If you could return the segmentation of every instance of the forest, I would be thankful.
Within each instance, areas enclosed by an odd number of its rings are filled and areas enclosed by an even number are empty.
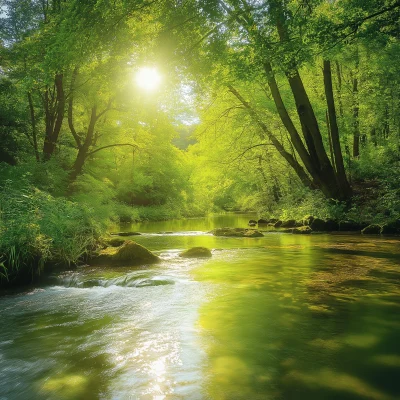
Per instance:
[[[22,276],[31,278],[49,262],[77,263],[89,255],[112,224],[202,216],[223,211],[256,211],[260,217],[298,220],[310,215],[318,218],[372,224],[397,224],[400,217],[400,2],[396,0],[100,0],[1,0],[0,6],[0,275],[3,284]]]

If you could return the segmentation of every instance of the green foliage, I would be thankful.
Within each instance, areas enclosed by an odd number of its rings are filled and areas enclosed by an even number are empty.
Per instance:
[[[48,194],[30,186],[15,188],[12,181],[6,181],[2,183],[0,195],[0,258],[2,265],[2,279],[11,282],[20,280],[25,281],[31,279],[42,271],[44,264],[49,261],[57,263],[74,263],[95,245],[105,227],[89,207],[63,199],[57,199]]]

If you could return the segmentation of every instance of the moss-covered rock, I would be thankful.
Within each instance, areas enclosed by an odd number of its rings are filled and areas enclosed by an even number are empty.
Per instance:
[[[194,247],[192,248],[187,250],[179,254],[180,257],[187,258],[207,258],[212,257],[212,253],[211,252],[208,248],[202,247]]]
[[[294,228],[296,225],[296,221],[294,220],[286,220],[281,222],[283,223],[279,226],[282,228]]]
[[[322,232],[326,231],[326,222],[323,220],[319,218],[314,218],[310,224],[309,226],[310,226],[313,231],[317,231]]]
[[[260,237],[264,236],[262,233],[257,230],[253,229],[233,228],[218,228],[211,231],[212,234],[216,236],[235,237]]]
[[[130,265],[151,264],[157,263],[160,259],[155,255],[147,249],[139,244],[132,241],[128,241],[118,248],[110,247],[100,251],[97,257],[93,261],[98,264],[114,264],[130,266]]]
[[[313,231],[312,230],[309,226],[302,226],[300,227],[296,227],[292,229],[292,233],[295,234],[309,234]]]
[[[382,230],[382,228],[380,225],[372,224],[370,225],[369,225],[363,229],[362,229],[361,233],[364,234],[380,234]]]

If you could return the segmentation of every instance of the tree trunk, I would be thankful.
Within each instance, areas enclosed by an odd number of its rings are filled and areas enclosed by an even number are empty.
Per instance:
[[[331,64],[327,59],[323,61],[324,68],[323,72],[324,76],[324,84],[328,110],[330,131],[336,169],[336,178],[341,191],[341,196],[344,199],[348,199],[351,195],[351,189],[346,176],[340,144],[339,133],[337,122],[334,100],[332,81]]]
[[[354,158],[358,158],[360,154],[360,139],[359,116],[359,110],[358,87],[358,78],[354,76],[353,81],[353,156]]]
[[[40,157],[38,149],[37,138],[36,120],[34,108],[33,103],[32,96],[30,92],[27,93],[28,99],[30,112],[32,131],[32,142],[34,149],[36,159],[39,163]]]
[[[89,152],[90,147],[92,144],[94,136],[95,125],[97,121],[98,117],[96,113],[97,109],[96,105],[92,107],[90,120],[85,140],[78,150],[78,153],[71,172],[69,176],[70,183],[74,182],[76,179],[82,172],[84,164]]]
[[[276,137],[272,134],[264,123],[259,117],[256,112],[251,106],[241,95],[237,90],[230,85],[228,87],[232,94],[241,102],[248,112],[251,117],[258,125],[284,159],[285,159],[294,170],[304,185],[312,189],[315,189],[315,184],[311,180],[303,168],[291,154],[285,150],[283,146]]]
[[[43,160],[47,161],[51,158],[55,151],[62,125],[65,111],[65,95],[63,85],[63,74],[57,74],[55,77],[55,82],[54,89],[56,93],[56,97],[54,100],[54,94],[52,95],[49,90],[46,91],[45,96],[45,113],[46,133],[43,148]]]

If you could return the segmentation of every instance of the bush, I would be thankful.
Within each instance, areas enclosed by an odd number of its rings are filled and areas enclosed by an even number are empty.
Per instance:
[[[7,181],[2,184],[0,195],[0,262],[2,266],[0,270],[0,283],[31,280],[34,276],[39,274],[48,260],[54,263],[74,263],[96,245],[98,239],[106,227],[95,218],[93,210],[84,205],[80,205],[62,198],[56,198],[36,188],[29,187],[15,189],[12,181]]]

